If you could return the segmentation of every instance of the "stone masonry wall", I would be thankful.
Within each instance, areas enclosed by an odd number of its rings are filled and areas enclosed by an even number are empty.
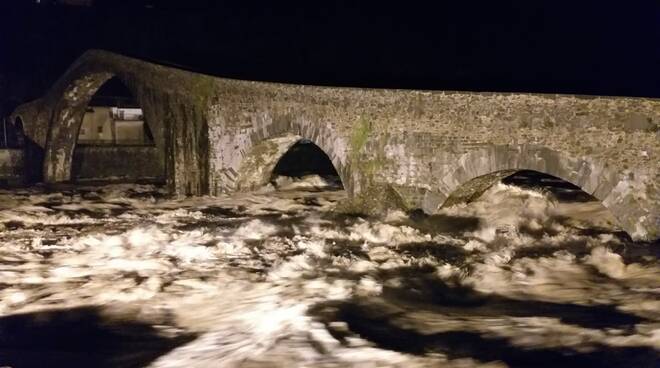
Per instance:
[[[386,187],[395,191],[408,208],[422,208],[432,213],[461,185],[476,177],[497,171],[515,169],[530,169],[545,172],[572,182],[603,201],[619,218],[624,228],[637,237],[657,236],[660,225],[659,211],[660,201],[658,158],[660,154],[660,101],[652,99],[550,95],[374,90],[296,86],[221,80],[218,84],[218,96],[209,110],[209,123],[211,179],[218,191],[231,190],[233,180],[240,175],[242,161],[261,140],[283,135],[288,125],[292,131],[306,129],[313,132],[309,137],[329,154],[352,192],[357,196],[366,191],[373,198],[373,191],[368,187]]]

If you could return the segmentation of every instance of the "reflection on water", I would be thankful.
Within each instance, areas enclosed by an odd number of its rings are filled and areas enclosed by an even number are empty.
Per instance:
[[[57,366],[150,367],[436,367],[657,367],[660,363],[660,244],[633,243],[615,225],[614,219],[599,203],[560,185],[539,192],[529,177],[519,176],[492,187],[478,201],[443,209],[433,217],[414,210],[408,213],[393,211],[378,219],[333,212],[346,193],[326,187],[323,178],[275,179],[279,192],[270,187],[257,192],[216,198],[168,199],[160,189],[145,184],[79,188],[49,192],[41,188],[0,190],[0,366],[25,367]]]

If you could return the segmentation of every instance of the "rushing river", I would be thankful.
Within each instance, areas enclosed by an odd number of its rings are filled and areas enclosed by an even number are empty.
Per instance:
[[[348,214],[334,210],[347,196],[315,176],[297,181],[280,179],[280,188],[213,198],[171,199],[161,189],[146,185],[115,185],[48,191],[40,187],[0,191],[0,366],[15,367],[609,367],[660,367],[660,246],[656,243],[634,243],[618,230],[610,214],[598,202],[512,184],[496,184],[474,202],[444,209],[435,216],[393,211],[379,218]]]

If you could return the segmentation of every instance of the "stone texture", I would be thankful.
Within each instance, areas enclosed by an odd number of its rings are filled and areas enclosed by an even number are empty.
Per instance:
[[[44,179],[50,182],[65,181],[70,178],[71,159],[82,110],[93,93],[108,77],[117,76],[133,91],[152,128],[171,192],[188,195],[218,194],[256,185],[293,139],[310,139],[328,154],[351,197],[367,211],[379,192],[398,195],[397,205],[433,212],[458,190],[460,194],[452,197],[468,196],[481,185],[462,186],[481,176],[524,169],[540,171],[572,182],[604,202],[630,234],[641,240],[660,237],[660,101],[656,99],[557,95],[336,88],[251,82],[211,77],[157,65],[101,51],[90,51],[82,56],[42,99],[20,107],[15,113],[23,118],[27,135],[44,151]]]

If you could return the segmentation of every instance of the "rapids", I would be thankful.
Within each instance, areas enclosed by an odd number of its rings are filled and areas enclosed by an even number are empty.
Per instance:
[[[148,185],[117,185],[80,187],[50,191],[42,187],[0,190],[0,366],[26,367],[430,367],[660,367],[660,244],[633,242],[617,228],[612,216],[598,201],[562,197],[554,192],[511,183],[495,184],[476,201],[443,209],[433,217],[417,211],[392,211],[378,218],[335,211],[336,205],[346,198],[346,193],[317,175],[298,180],[279,178],[274,188],[222,197],[168,198],[162,189]]]

